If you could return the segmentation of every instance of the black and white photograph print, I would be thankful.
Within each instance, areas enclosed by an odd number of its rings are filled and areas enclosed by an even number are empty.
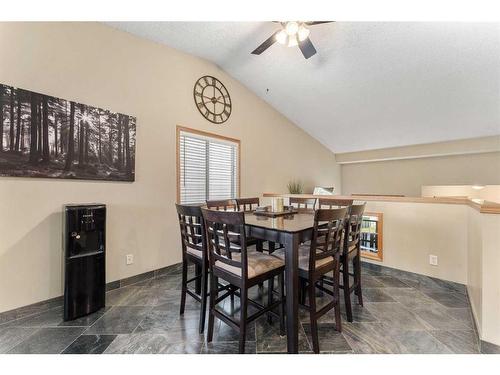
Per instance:
[[[134,181],[135,169],[136,121],[134,117],[10,86],[0,84],[0,176],[56,178],[119,181]]]

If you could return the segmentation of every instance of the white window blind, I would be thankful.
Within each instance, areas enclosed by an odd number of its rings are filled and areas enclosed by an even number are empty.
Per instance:
[[[238,167],[239,143],[189,132],[181,131],[179,137],[179,174],[180,204],[203,203],[207,200],[214,200],[236,198],[238,190]]]

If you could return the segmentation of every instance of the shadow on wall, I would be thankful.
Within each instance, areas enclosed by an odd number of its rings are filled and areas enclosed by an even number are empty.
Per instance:
[[[62,272],[63,267],[62,236],[62,213],[52,213],[31,229],[27,229],[22,238],[8,248],[1,250],[0,263],[0,311],[5,311],[62,295],[63,291]],[[13,220],[18,223],[22,220]],[[22,215],[18,211],[17,215]]]

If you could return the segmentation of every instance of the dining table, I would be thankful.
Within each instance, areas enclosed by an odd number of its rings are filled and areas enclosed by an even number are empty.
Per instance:
[[[253,212],[245,212],[245,223],[247,236],[262,240],[281,244],[284,248],[285,256],[285,280],[286,302],[286,319],[287,349],[288,353],[298,353],[298,293],[299,289],[298,268],[298,250],[300,244],[311,239],[314,225],[314,211],[301,211],[298,213],[274,217],[270,217],[257,215]]]

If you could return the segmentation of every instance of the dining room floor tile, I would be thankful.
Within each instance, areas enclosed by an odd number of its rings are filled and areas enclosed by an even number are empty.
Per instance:
[[[60,353],[75,354],[146,353],[153,354],[182,353],[229,354],[238,352],[238,334],[224,323],[216,319],[213,342],[207,343],[205,334],[199,334],[199,303],[187,296],[185,313],[179,316],[181,280],[181,273],[176,268],[156,277],[107,292],[107,308],[71,322],[64,322],[62,318],[62,307],[57,307],[20,319],[10,321],[0,325],[0,352],[21,353]],[[375,269],[371,266],[362,266],[362,273],[366,282],[363,286],[364,306],[359,305],[356,296],[352,297],[353,323],[346,320],[344,300],[341,295],[342,333],[335,330],[333,311],[326,314],[319,320],[320,349],[322,353],[478,353],[479,347],[467,297],[457,288],[430,278],[397,270]],[[250,323],[247,333],[246,353],[286,353],[286,336],[280,336],[278,318],[269,324],[265,315]],[[307,311],[300,310],[299,335],[299,353],[312,353],[309,316]],[[235,319],[239,320],[239,301],[237,297],[232,305],[228,299],[221,307],[227,312],[231,313]],[[256,286],[249,293],[253,299],[263,302],[267,292],[265,287],[260,291]],[[328,303],[329,296],[325,294],[318,299]]]

